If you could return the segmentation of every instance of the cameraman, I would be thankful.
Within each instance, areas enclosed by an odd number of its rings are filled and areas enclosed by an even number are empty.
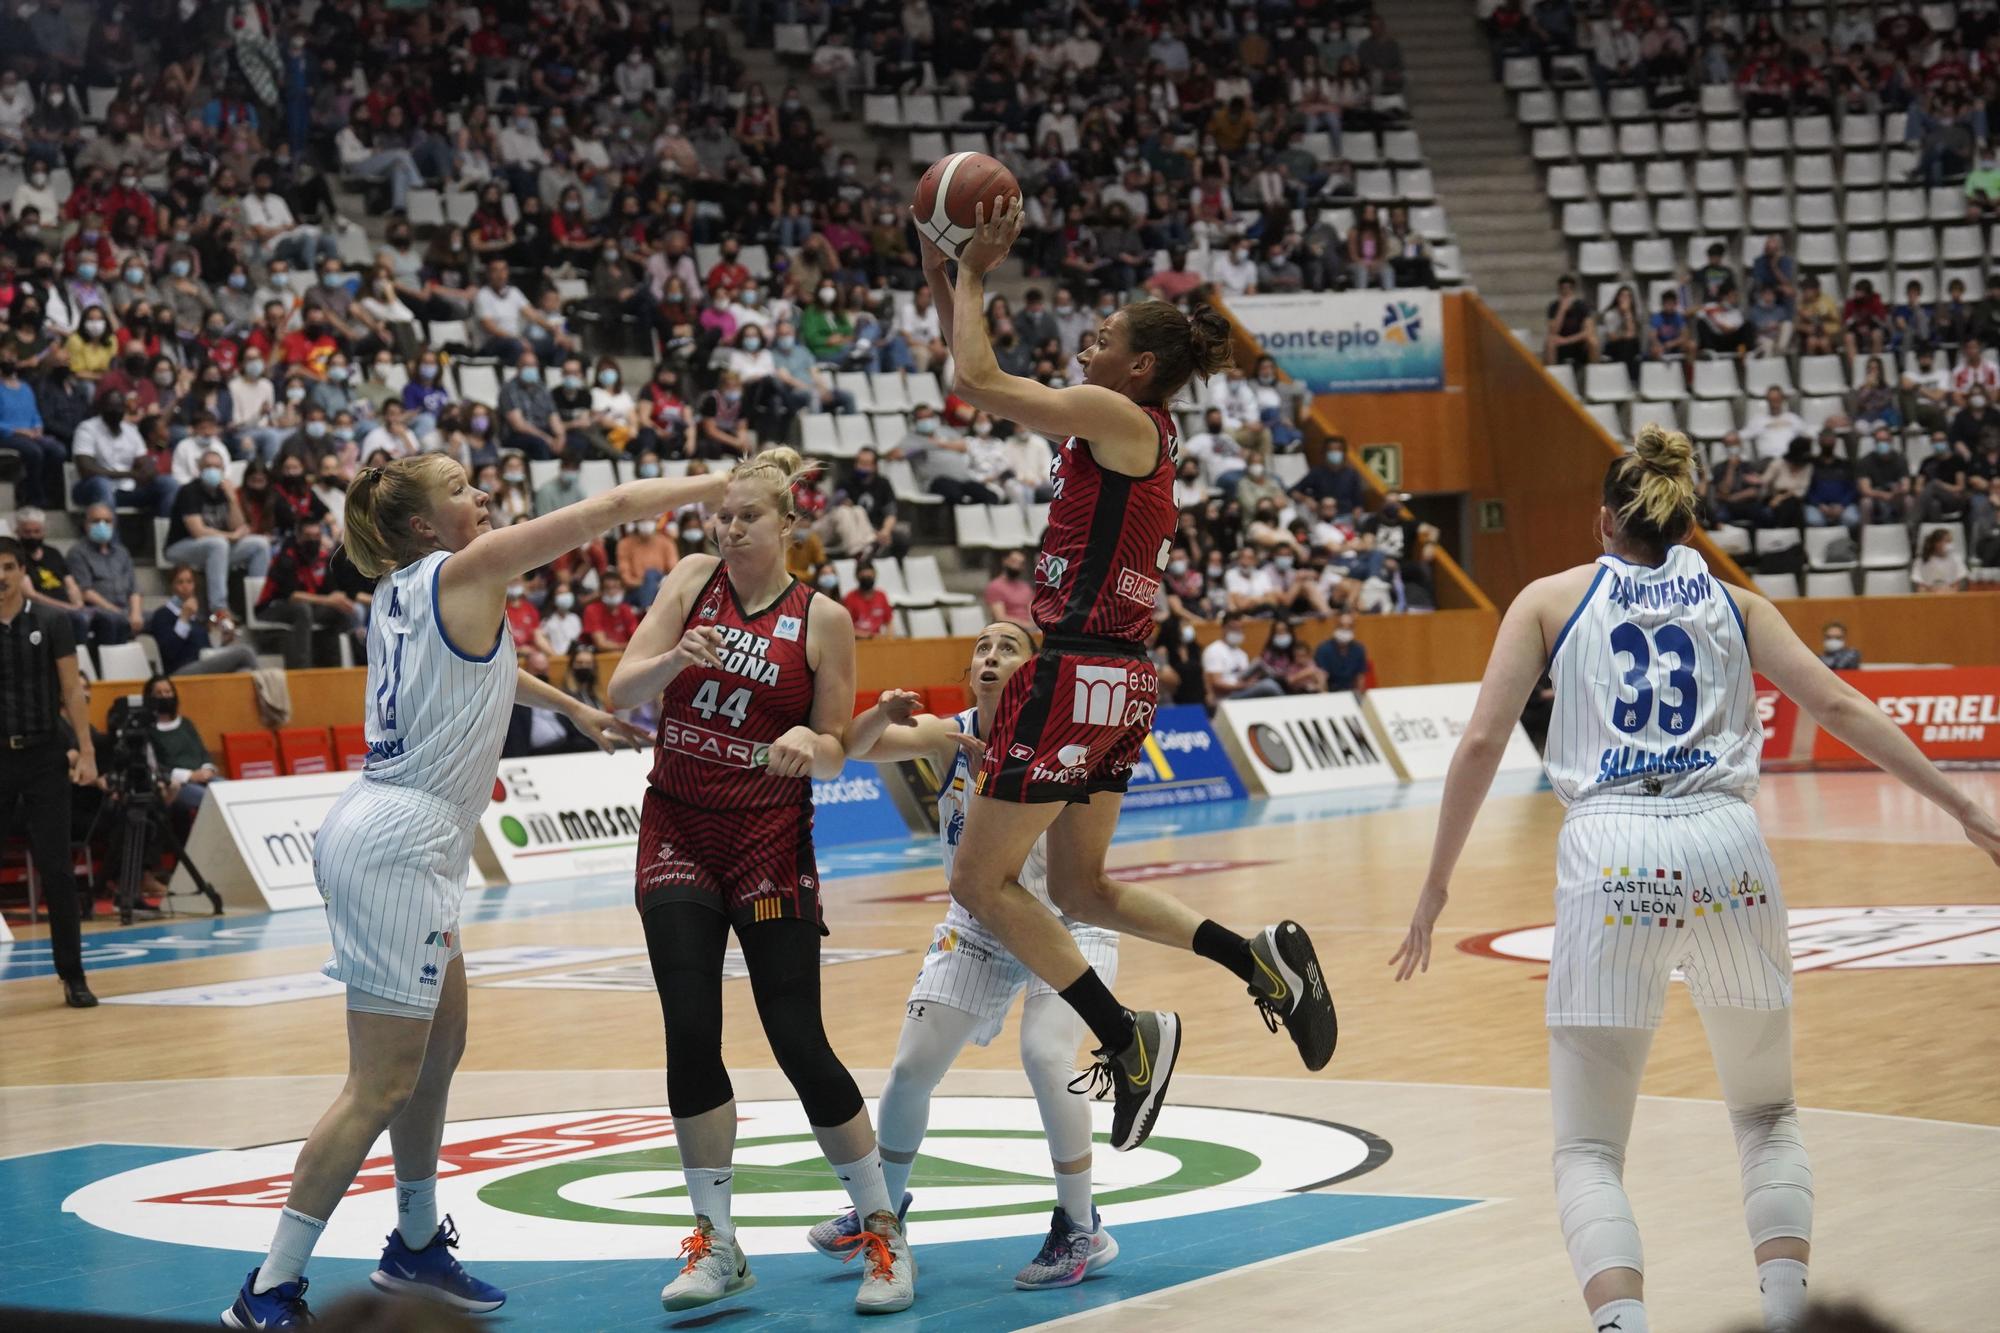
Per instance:
[[[70,617],[27,601],[25,553],[20,541],[0,536],[0,840],[10,834],[18,801],[49,914],[51,951],[68,1006],[85,1009],[98,1003],[84,979],[79,909],[70,858],[71,781],[88,786],[96,781],[96,760]],[[66,716],[77,747],[73,764],[60,725]]]
[[[191,822],[207,792],[207,784],[217,776],[217,770],[194,723],[180,715],[180,700],[174,681],[157,673],[146,684],[145,695],[155,723],[148,741],[158,769],[165,779],[165,798],[184,828]]]

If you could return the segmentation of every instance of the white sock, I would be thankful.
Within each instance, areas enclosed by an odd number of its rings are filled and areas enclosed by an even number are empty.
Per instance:
[[[287,1207],[282,1210],[270,1249],[258,1272],[252,1289],[254,1293],[262,1293],[284,1283],[297,1280],[301,1276],[315,1246],[326,1225],[324,1220],[312,1218]]]
[[[1758,1265],[1758,1273],[1765,1329],[1770,1333],[1791,1333],[1802,1320],[1808,1300],[1807,1265],[1800,1261],[1788,1259],[1774,1259]]]
[[[832,1163],[832,1169],[845,1188],[863,1225],[877,1212],[896,1213],[891,1204],[884,1180],[884,1167],[878,1149],[872,1149],[857,1161],[844,1164]]]
[[[911,1152],[901,1160],[889,1155],[896,1150],[881,1150],[878,1145],[878,1152],[881,1156],[885,1192],[894,1210],[900,1208],[913,1169],[915,1152]]]
[[[683,1165],[682,1171],[696,1214],[707,1217],[715,1234],[733,1239],[734,1229],[731,1213],[731,1184],[734,1173],[733,1165],[721,1168],[701,1168]]]
[[[414,1250],[425,1248],[434,1237],[438,1229],[438,1219],[436,1203],[437,1175],[434,1173],[425,1179],[412,1181],[397,1178],[395,1182],[397,1201],[397,1230],[406,1246]]]
[[[1650,1333],[1644,1304],[1639,1300],[1623,1299],[1609,1302],[1592,1311],[1590,1317],[1596,1333]]]
[[[1059,1204],[1072,1223],[1084,1230],[1094,1230],[1092,1195],[1092,1174],[1089,1165],[1082,1170],[1074,1172],[1055,1171],[1055,1180]]]

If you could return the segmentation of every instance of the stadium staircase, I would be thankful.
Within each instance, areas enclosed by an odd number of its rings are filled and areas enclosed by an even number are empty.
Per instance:
[[[1568,259],[1560,236],[1550,223],[1547,199],[1534,163],[1524,149],[1507,97],[1494,80],[1468,74],[1485,71],[1491,62],[1481,32],[1464,0],[1401,0],[1387,12],[1392,34],[1402,46],[1410,88],[1410,112],[1435,180],[1439,201],[1460,225],[1457,237],[1467,280],[1510,327],[1539,335],[1554,276],[1564,270]]]

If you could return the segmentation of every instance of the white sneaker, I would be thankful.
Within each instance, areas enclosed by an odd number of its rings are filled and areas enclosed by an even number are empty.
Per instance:
[[[900,1222],[896,1222],[886,1234],[869,1229],[861,1231],[854,1239],[850,1259],[857,1255],[862,1256],[862,1282],[855,1301],[856,1312],[864,1315],[893,1313],[907,1309],[913,1304],[916,1266]]]
[[[676,1312],[702,1306],[749,1289],[757,1283],[745,1256],[733,1237],[725,1237],[715,1232],[706,1217],[698,1217],[697,1229],[682,1242],[681,1253],[687,1259],[679,1273],[660,1293],[665,1311]]]

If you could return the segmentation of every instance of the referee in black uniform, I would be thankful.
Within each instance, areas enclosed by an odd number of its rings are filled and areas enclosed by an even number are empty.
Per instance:
[[[96,781],[96,766],[84,688],[77,661],[73,630],[69,617],[43,608],[27,600],[25,551],[13,537],[0,537],[0,840],[12,833],[16,809],[22,816],[49,917],[51,948],[68,1005],[80,1009],[99,1003],[86,984],[82,963],[79,907],[71,865],[70,846],[72,783],[88,785]],[[79,757],[71,769],[61,721],[66,712]]]

